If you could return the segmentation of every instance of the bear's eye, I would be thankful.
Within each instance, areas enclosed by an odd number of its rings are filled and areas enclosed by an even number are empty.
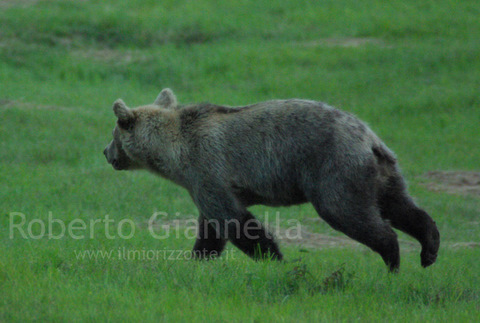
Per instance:
[[[118,120],[117,123],[119,127],[129,132],[131,132],[133,130],[134,124],[134,120]]]

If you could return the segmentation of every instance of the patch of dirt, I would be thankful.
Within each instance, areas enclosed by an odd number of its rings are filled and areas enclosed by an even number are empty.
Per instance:
[[[382,39],[376,38],[357,38],[351,37],[353,38],[327,38],[311,41],[296,43],[298,45],[306,47],[352,47],[354,48],[367,45],[374,45],[384,47],[390,47]]]
[[[41,0],[0,0],[0,8],[20,7],[24,8],[30,6],[36,5],[38,3],[43,1]],[[84,2],[89,0],[63,0],[64,2],[69,1],[74,2],[72,1],[80,2]]]
[[[449,244],[449,247],[453,249],[471,248],[476,248],[480,247],[480,242],[455,242],[457,243],[453,243]]]
[[[358,245],[358,243],[346,237],[331,236],[323,234],[315,233],[308,231],[304,225],[288,229],[280,228],[276,231],[272,230],[275,236],[280,243],[288,245],[295,245],[300,247],[309,248],[317,248],[340,247],[353,246]]]
[[[92,59],[97,61],[104,62],[120,64],[128,64],[138,62],[143,62],[148,60],[149,56],[146,55],[139,50],[125,50],[121,51],[113,49],[103,48],[105,49],[81,49],[72,51],[72,55],[79,58],[83,58]]]
[[[0,99],[0,107],[8,107],[14,104],[14,101],[6,99]]]
[[[34,5],[38,2],[40,1],[36,0],[0,0],[0,8],[19,7],[25,7]]]
[[[422,178],[428,181],[421,184],[431,191],[440,192],[444,192],[452,194],[480,197],[480,172],[462,171],[432,171],[423,175]]]
[[[0,99],[0,109],[21,109],[26,110],[30,109],[45,110],[57,110],[70,111],[76,109],[74,108],[64,107],[60,106],[48,105],[43,105],[28,103],[26,103],[18,101],[5,99]]]

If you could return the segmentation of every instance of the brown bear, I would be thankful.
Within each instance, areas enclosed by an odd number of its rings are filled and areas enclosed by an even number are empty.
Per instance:
[[[113,139],[104,152],[109,163],[117,170],[145,169],[172,181],[188,190],[200,213],[198,236],[193,251],[198,258],[207,258],[220,254],[228,240],[253,259],[270,258],[281,260],[283,256],[273,238],[246,208],[252,205],[284,206],[310,202],[318,213],[331,227],[364,244],[380,255],[391,271],[397,271],[400,264],[399,247],[394,227],[410,235],[422,243],[421,263],[425,268],[436,261],[440,240],[436,224],[428,214],[417,206],[407,192],[405,183],[394,155],[367,125],[352,115],[321,102],[297,99],[268,101],[241,107],[230,107],[208,104],[178,105],[176,97],[170,89],[163,89],[153,104],[130,109],[119,98],[112,107],[118,120],[113,132]]]

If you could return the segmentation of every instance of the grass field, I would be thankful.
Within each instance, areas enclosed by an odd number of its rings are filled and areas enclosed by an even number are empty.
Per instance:
[[[470,322],[480,319],[480,197],[426,190],[423,174],[436,170],[480,171],[480,4],[476,1],[414,1],[388,2],[375,0],[299,1],[234,0],[230,1],[56,1],[10,0],[0,2],[0,321],[258,321],[443,321]],[[286,263],[252,261],[231,246],[225,256],[215,261],[172,260],[168,250],[189,251],[194,241],[172,233],[168,238],[154,239],[147,221],[156,211],[166,215],[156,226],[179,219],[185,221],[199,214],[185,190],[145,172],[114,172],[101,153],[110,139],[115,120],[110,106],[120,96],[130,107],[152,102],[162,87],[172,87],[182,103],[207,101],[227,105],[241,105],[269,99],[298,97],[323,101],[353,113],[366,121],[397,155],[414,197],[435,218],[443,239],[437,263],[427,269],[420,268],[419,245],[402,233],[402,267],[399,275],[388,274],[380,257],[361,245],[312,247],[282,243]],[[343,237],[323,222],[310,220],[318,217],[310,205],[276,209],[259,206],[250,209],[261,218],[279,211],[283,227],[293,218],[313,234]]]

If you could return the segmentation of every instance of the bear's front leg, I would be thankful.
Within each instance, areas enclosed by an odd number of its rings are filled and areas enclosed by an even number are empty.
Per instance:
[[[223,240],[229,240],[238,248],[249,256],[256,260],[263,259],[269,259],[282,260],[283,257],[272,235],[266,231],[262,224],[245,208],[232,192],[219,186],[215,186],[210,183],[207,185],[199,185],[199,189],[193,192],[192,196],[204,220],[208,219],[208,225],[214,229],[220,236]],[[203,246],[204,242],[198,241],[194,249],[198,246]]]
[[[238,226],[236,221],[228,223],[228,239],[238,248],[251,257],[256,260],[272,259],[273,260],[282,260],[283,256],[280,251],[278,246],[273,237],[251,213],[248,211],[238,218]]]
[[[197,239],[192,251],[193,255],[196,259],[208,259],[215,258],[221,255],[227,241],[221,237],[219,232],[215,228],[203,215],[200,215],[198,222],[198,228]]]

